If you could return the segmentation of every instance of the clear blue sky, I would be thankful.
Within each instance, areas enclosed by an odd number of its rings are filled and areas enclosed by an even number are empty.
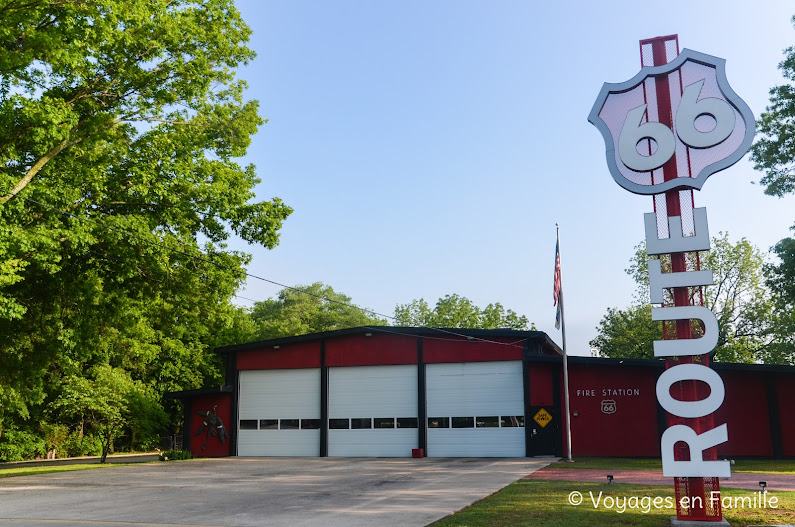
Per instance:
[[[245,162],[254,163],[262,183],[255,189],[260,199],[278,196],[295,209],[275,250],[237,246],[253,254],[250,272],[290,285],[323,282],[352,297],[354,303],[391,315],[396,305],[422,297],[432,303],[445,294],[458,293],[482,306],[495,301],[522,314],[560,343],[560,332],[555,330],[552,285],[556,222],[560,223],[568,347],[571,354],[586,354],[605,308],[630,305],[635,285],[624,271],[643,232],[642,213],[652,211],[652,199],[631,194],[614,183],[606,168],[603,139],[586,118],[603,83],[626,81],[640,70],[638,40],[678,32],[681,46],[725,58],[730,84],[758,116],[767,105],[769,88],[784,81],[776,67],[795,38],[790,20],[795,6],[786,1],[550,2],[510,1],[370,1],[238,0],[236,4],[253,30],[251,45],[259,56],[239,74],[250,83],[247,98],[258,99],[268,123],[257,133]],[[727,231],[734,240],[745,237],[765,251],[785,235],[795,220],[795,199],[765,197],[748,158],[712,177],[694,201],[707,208],[710,232]],[[251,279],[241,296],[259,300],[277,295],[277,288]]]

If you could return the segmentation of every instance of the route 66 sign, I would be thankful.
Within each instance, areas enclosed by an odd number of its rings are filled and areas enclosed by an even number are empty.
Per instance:
[[[616,401],[611,399],[601,400],[601,409],[604,414],[612,414],[616,412]]]
[[[709,176],[738,162],[751,146],[755,130],[755,122],[751,110],[730,87],[725,75],[725,60],[686,49],[668,64],[644,68],[630,80],[622,83],[605,83],[587,119],[598,128],[605,140],[607,163],[611,174],[618,184],[633,193],[647,195],[662,193],[674,189],[700,189]],[[674,162],[678,177],[665,180],[663,165]],[[657,90],[662,78],[669,89]],[[659,108],[670,108],[670,114],[660,115]]]

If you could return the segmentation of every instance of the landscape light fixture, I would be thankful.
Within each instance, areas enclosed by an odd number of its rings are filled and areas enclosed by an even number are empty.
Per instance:
[[[768,492],[766,490],[767,482],[765,481],[759,481],[759,485],[762,490],[763,494],[764,493]]]
[[[608,474],[607,477],[607,481],[609,485],[613,483],[614,476],[612,474]]]

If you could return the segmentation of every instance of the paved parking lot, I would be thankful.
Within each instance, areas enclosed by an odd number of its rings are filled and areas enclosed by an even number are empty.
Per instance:
[[[209,527],[288,526],[424,526],[468,505],[549,464],[554,458],[375,459],[371,458],[224,458],[110,468],[63,473],[0,479],[0,527],[52,527],[195,526]]]

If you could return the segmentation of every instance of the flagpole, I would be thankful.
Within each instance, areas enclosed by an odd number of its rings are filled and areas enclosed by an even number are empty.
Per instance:
[[[570,412],[569,389],[567,361],[566,335],[565,326],[565,316],[563,299],[562,276],[562,271],[559,271],[561,277],[560,281],[559,304],[560,302],[562,344],[563,356],[564,397],[565,413],[567,441],[567,461],[572,463],[572,446],[571,427]],[[556,223],[558,253],[560,254],[560,242],[559,225]]]

